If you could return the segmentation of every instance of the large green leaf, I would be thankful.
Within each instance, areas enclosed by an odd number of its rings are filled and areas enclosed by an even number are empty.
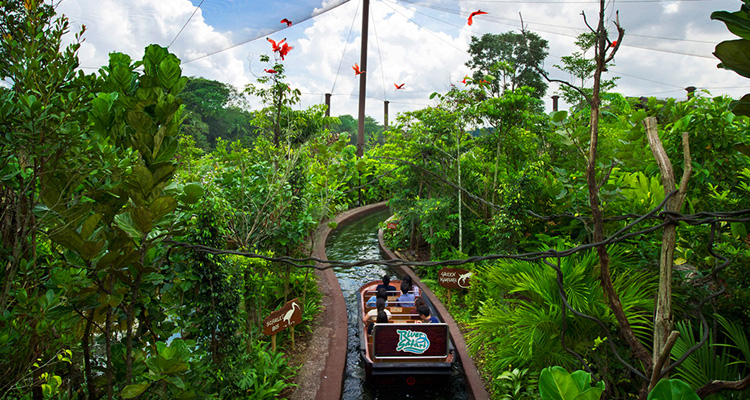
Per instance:
[[[122,398],[127,399],[133,398],[138,396],[144,392],[150,385],[149,383],[139,383],[137,384],[128,385],[124,388],[122,392]]]
[[[115,216],[114,218],[116,226],[124,231],[129,236],[137,241],[140,239],[142,232],[137,229],[129,213],[123,213]]]
[[[740,11],[730,13],[726,11],[716,11],[711,14],[710,19],[717,20],[724,22],[726,25],[728,30],[739,37],[750,40],[750,19],[746,12]]]
[[[739,101],[734,101],[730,104],[730,108],[734,114],[739,115],[750,116],[750,94],[745,94]]]
[[[700,400],[700,398],[688,384],[678,379],[661,379],[649,394],[647,400]]]
[[[149,210],[151,213],[151,217],[155,220],[159,220],[165,215],[175,210],[177,206],[177,202],[176,199],[170,196],[163,196],[154,200],[154,202],[150,205]]]
[[[205,192],[201,184],[196,182],[192,182],[185,185],[183,189],[184,194],[179,197],[181,201],[187,204],[195,204],[204,196]]]
[[[720,42],[715,48],[714,55],[723,62],[718,67],[732,70],[745,77],[750,78],[750,40],[740,39],[737,40]]]
[[[598,400],[604,390],[604,383],[600,382],[595,386],[590,385],[591,378],[590,374],[584,371],[576,371],[572,374],[568,373],[565,369],[559,366],[546,367],[540,374],[539,383],[539,389],[540,397],[545,400]]]

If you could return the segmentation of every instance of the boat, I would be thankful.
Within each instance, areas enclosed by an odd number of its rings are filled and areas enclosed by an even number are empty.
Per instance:
[[[388,304],[386,308],[391,314],[388,323],[376,323],[369,335],[365,320],[369,312],[376,308],[368,306],[367,302],[376,292],[376,287],[383,282],[378,280],[364,284],[358,291],[358,308],[360,312],[359,325],[360,351],[367,382],[374,385],[440,385],[448,382],[447,376],[451,374],[452,365],[455,360],[454,349],[450,339],[449,328],[435,311],[427,296],[422,297],[432,316],[438,317],[439,323],[423,323],[413,305],[402,307],[396,301],[401,293],[398,291],[388,292]],[[390,284],[398,288],[402,282],[395,280]]]

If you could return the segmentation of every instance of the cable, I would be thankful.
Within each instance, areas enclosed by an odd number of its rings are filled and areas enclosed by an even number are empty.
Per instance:
[[[182,62],[183,65],[189,63],[205,58],[209,57],[228,50],[235,48],[259,39],[265,35],[255,37],[242,41],[238,43],[225,48],[220,49],[192,59],[188,60]],[[301,23],[306,21],[317,17],[333,10],[350,1],[351,0],[342,0],[342,2],[327,10],[321,13],[303,19],[298,22]],[[267,33],[271,34],[279,31],[285,28],[279,28]]]
[[[392,0],[395,1],[399,1],[426,8],[428,8],[460,16],[464,14],[459,10],[431,5],[425,4],[420,4],[415,1],[409,0]],[[643,35],[628,33],[627,36],[640,37],[654,39],[661,39],[687,42],[702,43],[715,44],[715,42],[710,41],[686,39],[664,37]],[[525,21],[526,24],[531,24],[580,31],[581,28],[566,26],[562,26],[558,24],[554,24],[531,21]],[[482,17],[489,20],[501,21],[500,20],[513,22],[513,24],[504,24],[516,27],[516,26],[519,21],[513,18],[506,18],[490,15],[486,15]],[[553,32],[538,30],[542,32],[572,37],[576,37],[579,35],[569,35]],[[442,22],[455,27],[463,28],[447,22],[441,21]],[[524,4],[529,3],[524,1],[519,1],[519,3]],[[618,3],[622,3],[624,1],[618,1]],[[648,3],[653,1],[644,1]]]
[[[359,2],[357,2],[357,7],[353,15],[352,22],[350,25],[350,29],[347,36],[341,58],[339,64],[330,93],[333,95],[336,82],[341,70],[341,66],[342,66],[346,51],[356,19],[358,13],[359,7]]]
[[[386,91],[386,87],[384,73],[384,66],[380,49],[380,45],[377,33],[377,31],[375,22],[374,11],[371,15],[373,29],[375,36],[376,45],[378,52],[379,60],[380,64],[381,76],[383,88],[383,94],[384,100],[387,100]]]
[[[690,56],[702,58],[713,59],[713,57],[700,55],[683,53],[667,50],[656,49],[639,46],[629,45],[621,45],[624,47],[632,47],[641,49],[674,54],[686,56]],[[682,89],[684,87],[680,86],[651,80],[644,78],[640,78],[632,75],[621,73],[620,75],[632,78],[673,87]],[[445,24],[456,27],[463,30],[465,27],[460,27],[432,16],[420,12],[416,10],[413,12],[427,16]],[[441,7],[425,6],[425,7],[456,14],[460,14],[458,11]],[[578,36],[567,35],[549,31],[537,30],[543,32],[560,35],[575,37]],[[400,0],[400,1],[416,5],[420,5],[408,0]],[[553,55],[547,55],[552,57],[561,59],[561,57]],[[384,0],[384,4],[390,1]],[[409,20],[416,24],[417,23],[410,19]],[[495,19],[504,19],[495,17]],[[542,24],[546,26],[550,24]]]
[[[387,6],[397,13],[424,30],[428,32],[450,46],[459,51],[468,55],[466,51],[455,46],[451,43],[447,41],[435,33],[428,29],[427,29],[395,8],[390,5],[386,4],[388,2],[383,0],[383,4]],[[438,19],[427,14],[419,13],[433,19],[438,21],[452,26],[457,27],[457,26]],[[420,13],[416,9],[415,12]],[[393,2],[394,5],[398,3]],[[458,28],[463,29],[462,26]]]
[[[205,0],[201,0],[200,2],[193,12],[187,20],[183,25],[179,31],[172,40],[167,47],[167,48],[171,47],[171,46],[183,31],[187,25],[200,8],[204,1]]]

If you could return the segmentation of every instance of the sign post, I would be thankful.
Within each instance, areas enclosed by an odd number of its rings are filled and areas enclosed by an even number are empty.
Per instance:
[[[263,333],[272,337],[272,350],[276,351],[276,334],[290,326],[292,330],[292,344],[294,344],[294,325],[301,323],[302,319],[302,309],[297,298],[296,298],[286,303],[282,308],[272,313],[264,320],[263,327]]]
[[[472,272],[468,270],[445,267],[438,272],[438,283],[442,286],[448,289],[448,303],[450,303],[451,297],[451,289],[469,289],[471,286],[471,280]]]

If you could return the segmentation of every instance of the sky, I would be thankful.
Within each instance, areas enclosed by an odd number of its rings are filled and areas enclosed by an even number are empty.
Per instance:
[[[140,60],[147,45],[154,43],[166,46],[182,60],[184,75],[216,80],[232,85],[240,90],[263,75],[268,65],[260,61],[260,55],[273,55],[266,36],[278,41],[284,38],[293,48],[283,61],[289,85],[301,91],[300,109],[323,103],[326,93],[331,93],[331,115],[357,115],[358,78],[351,67],[360,61],[363,0],[54,0],[58,12],[67,16],[74,32],[86,25],[85,40],[79,52],[81,66],[89,73],[106,64],[110,52],[122,52]],[[554,67],[565,56],[579,50],[574,43],[577,35],[588,31],[582,13],[592,26],[598,22],[598,2],[590,0],[483,0],[463,1],[431,0],[370,0],[367,78],[367,114],[382,123],[385,99],[389,102],[389,117],[392,122],[397,113],[424,108],[435,103],[428,98],[432,92],[444,93],[453,85],[463,87],[461,80],[471,72],[466,65],[471,37],[491,33],[520,32],[521,18],[527,30],[533,31],[549,42],[549,54],[543,66],[552,78],[570,80],[571,76]],[[750,81],[733,72],[716,68],[719,61],[711,54],[718,42],[735,39],[722,22],[709,20],[711,12],[719,10],[737,11],[742,3],[736,0],[607,0],[606,16],[610,36],[616,36],[613,21],[618,17],[626,35],[605,78],[620,76],[616,91],[625,95],[685,98],[687,86],[694,86],[715,96],[724,94],[737,98],[750,91]],[[558,86],[552,82],[545,98],[547,111],[551,111],[551,98]],[[489,13],[475,17],[473,25],[467,25],[468,14],[480,9]],[[284,18],[292,20],[291,27],[279,22]],[[393,84],[403,84],[403,89],[397,91]]]

